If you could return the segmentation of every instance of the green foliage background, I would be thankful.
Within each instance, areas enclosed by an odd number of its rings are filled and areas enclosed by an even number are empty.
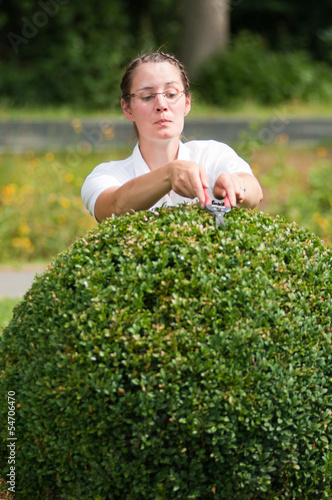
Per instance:
[[[2,34],[0,41],[0,102],[9,106],[61,104],[86,108],[117,108],[119,101],[119,83],[123,69],[129,60],[139,52],[153,50],[161,46],[181,58],[182,28],[188,7],[186,1],[170,0],[151,1],[121,0],[87,2],[82,4],[80,0],[24,0],[0,0],[0,29]],[[231,0],[230,5],[232,38],[234,42],[239,33],[245,29],[261,36],[266,44],[265,52],[257,46],[257,58],[262,58],[269,69],[264,76],[257,62],[242,56],[235,50],[224,62],[228,65],[234,58],[234,63],[223,80],[224,64],[209,76],[221,83],[221,90],[241,98],[248,79],[241,79],[243,74],[249,72],[254,78],[250,86],[255,96],[266,86],[276,93],[276,99],[298,97],[295,86],[289,89],[293,76],[298,83],[307,72],[319,71],[319,86],[323,77],[330,86],[330,78],[310,60],[320,60],[331,66],[332,60],[332,30],[329,16],[332,6],[332,0],[321,0],[319,10],[313,2],[277,0],[263,5],[257,0]],[[282,83],[282,75],[286,66],[288,72],[287,81]],[[227,81],[238,82],[238,87],[227,86]],[[285,52],[292,52],[291,56],[284,56]]]
[[[330,102],[332,98],[332,66],[326,63],[315,61],[306,52],[300,51],[277,52],[270,50],[261,36],[246,32],[242,32],[234,40],[227,51],[212,57],[202,65],[198,90],[204,101],[219,107],[225,108],[238,105],[248,100],[255,101],[263,105],[278,105],[292,100],[318,102]]]

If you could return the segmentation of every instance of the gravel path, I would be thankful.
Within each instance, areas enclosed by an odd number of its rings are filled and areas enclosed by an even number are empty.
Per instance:
[[[39,266],[31,266],[33,267],[28,267],[21,270],[19,269],[0,269],[0,298],[19,298],[23,297],[26,292],[31,286],[33,281],[36,274],[42,273],[45,269],[45,267]]]

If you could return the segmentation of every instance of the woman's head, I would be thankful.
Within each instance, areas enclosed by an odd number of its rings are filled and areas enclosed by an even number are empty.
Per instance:
[[[144,138],[153,140],[179,138],[182,132],[184,123],[184,116],[190,111],[191,99],[189,88],[189,80],[184,67],[175,57],[161,52],[155,52],[138,57],[131,61],[126,70],[121,83],[122,95],[121,105],[125,116],[134,123],[135,131],[141,142]]]
[[[185,92],[188,96],[189,92],[189,80],[188,75],[185,68],[174,56],[161,52],[156,52],[152,53],[149,53],[139,56],[131,61],[127,67],[124,74],[120,85],[122,92],[122,97],[128,104],[130,101],[130,96],[132,89],[132,84],[134,75],[139,66],[145,63],[154,63],[167,62],[177,67],[180,73],[181,78]]]

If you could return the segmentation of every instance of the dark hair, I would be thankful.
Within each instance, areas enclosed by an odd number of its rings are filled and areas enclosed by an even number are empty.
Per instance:
[[[189,80],[187,72],[183,64],[179,61],[172,55],[157,51],[158,52],[148,53],[137,57],[132,60],[127,67],[124,74],[120,85],[122,92],[122,97],[128,104],[130,100],[131,87],[134,75],[136,70],[140,65],[144,63],[155,62],[168,62],[174,65],[179,69],[184,87],[186,95],[190,94],[189,93]]]

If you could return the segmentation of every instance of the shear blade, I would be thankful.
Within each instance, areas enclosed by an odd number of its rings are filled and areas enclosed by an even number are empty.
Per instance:
[[[223,213],[215,213],[215,225],[216,229],[218,229],[220,225],[224,227],[225,226],[224,215]]]
[[[215,216],[215,224],[216,230],[220,225],[225,226],[224,215],[225,213],[229,213],[231,211],[231,207],[227,207],[220,205],[206,205],[206,209],[213,213]]]

